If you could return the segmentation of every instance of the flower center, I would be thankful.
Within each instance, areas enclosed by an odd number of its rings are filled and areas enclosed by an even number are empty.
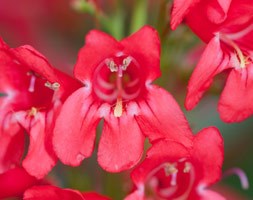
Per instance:
[[[114,116],[119,118],[122,114],[124,109],[124,103],[139,97],[141,92],[142,92],[143,82],[139,63],[132,57],[124,54],[120,52],[118,55],[108,58],[102,61],[98,66],[94,74],[94,78],[93,82],[94,86],[94,93],[102,102],[106,102],[115,105],[114,110]]]
[[[56,82],[52,83],[48,82],[46,79],[35,72],[30,70],[31,71],[27,71],[25,79],[24,87],[27,97],[29,100],[23,109],[28,110],[28,115],[30,116],[34,116],[40,111],[38,110],[43,110],[49,108],[51,105],[55,92],[59,89],[60,85],[60,84]]]
[[[184,159],[185,160],[179,160],[178,162],[172,163],[167,162],[162,164],[150,173],[147,183],[148,183],[146,189],[151,196],[155,196],[164,199],[174,199],[176,200],[187,199],[188,196],[192,189],[195,177],[195,172],[192,164]]]
[[[233,48],[236,54],[239,61],[240,65],[239,67],[241,68],[245,68],[251,61],[251,60],[250,56],[245,55],[245,54],[240,48],[229,36],[228,34],[228,36],[224,34],[220,33],[219,32],[220,38],[221,40],[228,45]]]

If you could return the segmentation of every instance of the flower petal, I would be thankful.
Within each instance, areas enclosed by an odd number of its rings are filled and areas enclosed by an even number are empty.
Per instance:
[[[192,160],[197,172],[196,175],[197,176],[200,183],[198,184],[207,186],[219,180],[221,176],[221,171],[224,155],[224,148],[223,139],[217,128],[213,127],[209,127],[209,128],[202,129],[195,137],[194,139],[194,143],[192,153]]]
[[[190,10],[191,6],[192,7],[200,1],[201,0],[187,0],[189,1],[181,0],[174,0],[173,3],[173,5],[171,17],[171,29],[174,30],[176,29],[178,25],[179,25]]]
[[[144,193],[142,191],[138,190],[135,191],[125,197],[124,200],[145,200],[144,197]]]
[[[141,158],[143,152],[144,146],[144,137],[135,119],[130,113],[124,112],[122,116],[118,118],[111,113],[107,116],[105,116],[104,126],[99,144],[98,151],[98,161],[102,168],[110,172],[119,172],[130,168],[137,164],[137,163]]]
[[[57,160],[51,145],[51,136],[52,132],[45,126],[50,126],[55,122],[49,121],[51,122],[46,122],[46,112],[41,112],[37,113],[34,117],[27,116],[27,112],[25,111],[15,112],[16,117],[21,125],[26,129],[29,134],[29,147],[28,152],[25,158],[22,163],[22,166],[26,169],[28,173],[34,176],[39,179],[41,179],[48,174],[51,169],[55,166]]]
[[[90,89],[86,87],[82,87],[72,94],[65,102],[62,107],[62,109],[56,121],[53,139],[53,145],[56,153],[60,160],[65,164],[76,166],[80,164],[83,159],[90,156],[92,152],[94,147],[94,143],[96,132],[96,127],[99,121],[98,111],[98,107],[97,103],[94,103],[93,99],[90,94]]]
[[[94,192],[83,192],[82,194],[85,200],[109,200],[111,199],[107,197]]]
[[[192,74],[189,83],[188,82],[187,94],[185,102],[185,106],[187,110],[189,110],[193,109],[202,97],[204,92],[209,88],[213,80],[214,76],[224,70],[224,67],[227,67],[228,59],[225,58],[223,54],[220,44],[219,37],[216,36],[210,41],[201,57],[201,58],[198,64]]]
[[[253,64],[249,65],[251,66],[248,66],[244,69],[235,69],[231,71],[227,79],[225,87],[222,93],[219,101],[218,110],[220,114],[221,119],[226,122],[239,122],[247,118],[253,114]]]
[[[210,190],[204,189],[203,192],[200,193],[201,197],[200,196],[200,200],[226,200],[226,198],[225,198],[219,194],[215,192]]]
[[[14,166],[20,163],[20,161],[24,151],[24,146],[25,142],[24,131],[19,125],[14,118],[16,118],[11,114],[7,114],[9,115],[5,115],[5,119],[2,121],[0,121],[1,122],[0,133],[0,147],[1,145],[0,152],[0,173],[2,173]]]
[[[21,196],[25,190],[33,185],[37,182],[37,179],[29,175],[23,168],[17,167],[16,167],[2,174],[0,174],[0,197],[1,199],[4,198]]]
[[[192,138],[193,136],[188,123],[184,115],[179,106],[171,95],[166,91],[161,88],[154,86],[149,85],[148,89],[148,93],[146,99],[139,102],[140,113],[136,117],[138,123],[142,131],[150,140],[152,142],[158,139],[168,138],[175,141],[181,142],[185,145],[188,146],[192,144]]]
[[[161,73],[160,70],[160,42],[158,34],[156,30],[150,26],[145,26],[135,33],[119,42],[124,46],[124,51],[126,51],[130,55],[134,57],[141,66],[140,67],[145,75],[146,75],[146,80],[150,81],[149,82],[154,80],[159,77]]]
[[[54,71],[54,70],[46,58],[32,47],[28,45],[26,45],[13,49],[12,50],[13,55],[17,58],[17,60],[23,64],[25,66],[29,67],[29,68],[47,79],[52,82],[55,82],[56,77]]]
[[[43,200],[47,199],[56,200],[71,200],[69,199],[78,200],[85,200],[85,199],[79,191],[70,189],[63,189],[53,186],[35,186],[25,191],[23,200]]]
[[[153,144],[153,146],[148,150],[146,159],[138,166],[135,168],[131,174],[131,177],[136,186],[140,185],[146,182],[148,178],[153,175],[155,175],[151,173],[157,172],[156,170],[163,164],[168,162],[172,163],[177,161],[182,158],[188,158],[189,156],[189,152],[186,147],[179,143],[168,140],[162,140]]]
[[[215,0],[210,2],[207,8],[207,15],[210,21],[217,24],[222,23],[227,17],[228,11],[230,7],[232,0],[225,0],[227,1],[221,0]]]
[[[85,46],[79,51],[77,62],[74,68],[74,74],[76,78],[83,82],[87,81],[87,80],[91,81],[92,77],[92,75],[94,72],[97,66],[105,59],[111,56],[121,50],[122,50],[122,46],[114,38],[107,34],[97,30],[92,30],[94,31],[91,31],[87,34],[85,42]]]

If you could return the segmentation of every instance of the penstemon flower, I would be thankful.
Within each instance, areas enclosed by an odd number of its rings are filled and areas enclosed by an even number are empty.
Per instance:
[[[195,200],[212,200],[210,199],[220,200],[225,199],[217,193],[206,188],[218,181],[221,176],[221,170],[223,159],[223,140],[218,130],[212,126],[204,129],[192,138],[192,145],[187,147],[182,143],[175,142],[168,139],[159,141],[153,144],[153,146],[148,150],[146,159],[131,172],[131,177],[137,189],[125,198],[125,200],[132,200],[157,199],[162,200],[169,199],[182,200],[180,199]]]
[[[187,95],[185,105],[188,110],[192,110],[199,101],[203,94],[210,86],[214,77],[221,72],[228,71],[228,76],[225,87],[222,93],[219,101],[218,110],[223,121],[228,122],[238,122],[247,118],[253,114],[253,71],[252,52],[253,48],[252,44],[253,32],[253,18],[252,14],[253,10],[253,5],[251,0],[241,0],[219,1],[213,0],[209,2],[205,1],[192,1],[187,8],[179,3],[181,1],[176,1],[172,13],[172,28],[175,28],[178,23],[185,17],[186,22],[193,31],[204,41],[208,44],[198,64],[193,73],[189,82]]]
[[[94,30],[87,35],[85,46],[80,50],[77,62],[74,69],[75,77],[85,85],[72,94],[65,102],[56,123],[53,140],[54,148],[59,159],[65,164],[76,166],[80,164],[82,160],[90,156],[94,147],[96,127],[101,119],[104,118],[103,129],[98,148],[98,162],[106,171],[117,172],[133,167],[140,160],[143,150],[145,135],[149,138],[151,142],[159,138],[169,137],[173,140],[189,140],[186,132],[189,128],[188,124],[181,110],[173,98],[164,90],[151,84],[160,74],[160,45],[158,36],[155,30],[149,26],[145,26],[137,32],[121,41],[117,41],[110,36],[102,32]],[[162,132],[156,132],[157,127],[163,126],[162,120],[165,120],[170,125],[166,133]]]
[[[29,46],[22,46],[11,50],[1,39],[0,42],[0,60],[1,66],[0,71],[0,89],[1,93],[0,102],[0,109],[1,113],[0,120],[0,143],[1,147],[0,154],[0,174],[11,168],[19,164],[24,151],[24,131],[28,133],[30,140],[29,146],[27,154],[22,162],[22,166],[32,175],[41,178],[47,174],[55,164],[57,160],[51,145],[51,140],[54,123],[62,103],[71,92],[79,86],[78,82],[52,67],[48,62],[45,57]]]

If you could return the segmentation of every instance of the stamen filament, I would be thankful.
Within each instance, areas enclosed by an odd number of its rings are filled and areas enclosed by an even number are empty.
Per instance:
[[[245,58],[241,50],[235,42],[227,37],[226,35],[220,33],[219,35],[220,35],[221,40],[232,47],[233,47],[236,52],[237,56],[238,55],[240,62],[240,66],[241,68],[245,68],[246,67],[246,63]]]
[[[31,75],[30,84],[28,90],[30,92],[34,92],[35,88],[36,75],[35,77],[35,75]]]

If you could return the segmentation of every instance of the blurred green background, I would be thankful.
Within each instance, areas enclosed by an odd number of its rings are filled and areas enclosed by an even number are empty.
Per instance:
[[[0,36],[12,47],[26,44],[30,44],[45,55],[54,66],[70,74],[75,63],[78,51],[84,45],[84,36],[92,29],[99,29],[109,33],[118,39],[125,37],[137,30],[145,24],[149,24],[158,30],[161,40],[161,63],[162,77],[154,82],[167,89],[176,99],[184,111],[183,106],[187,85],[190,75],[200,56],[204,46],[198,38],[183,24],[175,31],[171,31],[169,26],[171,1],[165,0],[97,0],[72,0],[20,0],[0,0]],[[206,126],[217,126],[224,137],[225,147],[225,157],[223,171],[236,167],[240,168],[246,173],[251,185],[253,178],[253,161],[252,157],[253,147],[253,117],[241,123],[233,124],[226,124],[221,121],[217,112],[217,103],[224,84],[225,75],[219,75],[210,89],[195,110],[185,113],[195,134]],[[93,190],[109,196],[115,199],[122,199],[131,189],[131,183],[128,172],[117,174],[110,174],[103,171],[96,163],[96,150],[92,157],[84,161],[81,166],[74,168],[58,164],[50,174],[48,178],[60,186],[74,188],[84,191]],[[213,187],[230,199],[253,199],[253,189],[243,190],[238,177],[234,175],[223,179]],[[101,131],[98,127],[98,136]]]

